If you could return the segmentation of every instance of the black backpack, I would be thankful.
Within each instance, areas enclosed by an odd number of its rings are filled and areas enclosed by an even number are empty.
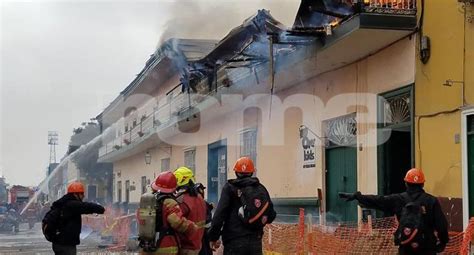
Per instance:
[[[238,211],[239,217],[246,226],[253,229],[259,229],[263,228],[266,224],[273,220],[274,216],[271,215],[274,213],[273,208],[269,194],[265,187],[262,184],[258,183],[259,184],[242,187],[238,187],[233,185],[237,196],[240,200],[241,206]]]
[[[160,232],[164,230],[162,218],[163,218],[163,203],[165,199],[171,199],[175,200],[174,197],[173,197],[169,195],[163,195],[161,194],[156,197],[156,218],[155,231]]]
[[[165,199],[171,199],[176,200],[175,198],[171,196],[166,194],[167,195],[158,195],[157,197],[156,212],[156,219],[155,231],[159,232],[159,238],[156,242],[156,247],[159,247],[162,239],[166,236],[171,235],[175,235],[175,233],[173,229],[169,226],[165,228],[162,220],[163,218],[163,203]],[[179,242],[178,245],[179,247]]]
[[[426,232],[425,220],[426,216],[426,207],[418,202],[420,200],[424,197],[421,193],[417,198],[413,199],[406,193],[402,194],[402,195],[406,202],[405,206],[403,207],[399,221],[399,226],[395,233],[395,244],[399,246],[404,248],[404,250],[410,250],[414,252],[422,250],[427,241]]]
[[[61,219],[63,216],[62,209],[57,207],[54,207],[49,210],[45,215],[42,221],[42,231],[47,241],[51,242],[55,241],[57,236],[59,233],[59,228]]]

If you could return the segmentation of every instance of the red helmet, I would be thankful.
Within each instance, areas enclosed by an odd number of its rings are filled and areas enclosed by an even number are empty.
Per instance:
[[[253,162],[249,157],[240,157],[236,162],[234,166],[234,171],[237,173],[244,173],[242,174],[254,173],[255,170]]]
[[[177,181],[175,176],[172,172],[168,171],[166,172],[160,173],[156,178],[154,182],[151,184],[151,188],[156,192],[165,193],[172,193],[176,190],[177,186]]]
[[[73,182],[68,186],[67,191],[67,193],[84,193],[84,187],[82,183],[78,182]]]
[[[413,184],[423,184],[425,181],[425,177],[423,172],[421,169],[413,168],[407,172],[405,177],[404,180],[405,182]]]

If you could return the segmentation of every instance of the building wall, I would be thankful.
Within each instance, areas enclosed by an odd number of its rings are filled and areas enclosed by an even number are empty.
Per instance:
[[[473,34],[474,26],[466,20],[461,4],[456,1],[425,1],[425,11],[423,25],[423,34],[430,37],[431,43],[431,57],[426,65],[417,60],[415,95],[417,125],[416,138],[416,165],[424,170],[427,179],[426,190],[438,196],[458,198],[462,197],[462,189],[461,180],[462,176],[461,155],[461,145],[456,137],[461,134],[461,127],[460,110],[456,110],[463,106],[462,93],[462,84],[457,83],[450,87],[442,85],[449,79],[456,81],[464,81],[466,100],[467,105],[474,103],[474,77],[472,73],[474,66],[473,56],[474,38]],[[446,111],[454,111],[450,114]]]
[[[317,160],[315,169],[302,169],[301,164],[301,159],[297,157],[295,148],[299,146],[298,128],[302,124],[312,128],[323,137],[322,127],[322,121],[355,112],[357,112],[359,134],[369,133],[365,136],[360,135],[358,143],[362,143],[363,151],[358,150],[358,187],[362,192],[377,193],[377,187],[376,177],[377,173],[376,134],[376,101],[370,96],[412,84],[414,79],[414,40],[406,39],[372,56],[359,62],[329,73],[323,74],[304,83],[278,94],[283,97],[303,93],[316,96],[322,100],[325,105],[323,112],[317,108],[319,104],[309,103],[303,107],[307,109],[312,109],[313,118],[307,118],[308,122],[302,122],[301,115],[293,109],[287,110],[285,117],[285,144],[281,146],[261,146],[258,153],[259,167],[265,171],[262,178],[269,180],[270,189],[275,191],[275,196],[288,197],[299,197],[316,196],[316,189],[322,187],[323,183],[324,155],[324,148],[320,145],[316,153]],[[329,102],[344,94],[356,92],[360,93],[367,92],[371,95],[363,95],[363,94],[343,96],[342,104]],[[364,105],[367,107],[357,107],[357,105]],[[287,73],[298,73],[291,70]],[[280,157],[272,155],[285,155]],[[268,102],[262,104],[268,106]],[[274,172],[273,169],[280,169]]]
[[[436,196],[440,197],[441,204],[445,212],[460,217],[449,217],[450,224],[456,230],[462,230],[462,198],[467,198],[467,194],[463,194],[463,189],[468,190],[463,185],[461,114],[462,109],[471,107],[474,102],[474,46],[474,24],[467,19],[474,13],[472,5],[467,9],[457,1],[425,1],[425,8],[423,24],[423,35],[429,36],[431,44],[431,56],[427,64],[423,64],[418,58],[416,65],[415,105],[416,119],[416,165],[424,170],[427,180],[425,186],[426,190]],[[457,81],[451,86],[444,86],[447,80]],[[465,210],[463,214],[467,214],[467,201],[464,201]],[[465,96],[464,101],[462,95],[463,89]],[[463,216],[467,223],[467,215]]]
[[[299,128],[303,123],[317,133],[322,134],[322,121],[357,111],[360,121],[359,130],[366,130],[368,135],[359,137],[358,143],[362,143],[363,150],[358,152],[358,187],[363,192],[377,193],[376,177],[377,173],[376,136],[376,101],[369,95],[358,95],[352,94],[345,97],[342,104],[331,103],[332,99],[345,93],[366,92],[376,94],[412,84],[414,80],[414,49],[415,43],[413,39],[405,39],[372,56],[353,64],[308,80],[298,85],[275,94],[285,103],[279,108],[277,103],[272,102],[272,111],[270,119],[270,102],[268,98],[262,98],[231,112],[213,117],[208,114],[201,117],[201,129],[196,136],[199,140],[190,140],[185,136],[178,136],[166,142],[173,145],[171,149],[171,168],[173,169],[184,164],[184,150],[191,146],[196,148],[196,180],[207,185],[207,160],[208,144],[227,138],[227,178],[235,178],[232,168],[235,161],[240,155],[240,133],[243,128],[257,127],[257,175],[265,184],[273,197],[317,197],[317,188],[323,187],[324,149],[320,143],[316,151],[316,168],[303,169],[301,156],[298,150],[300,146]],[[144,152],[114,163],[114,175],[121,171],[121,177],[115,177],[115,182],[122,180],[122,192],[125,192],[124,183],[128,179],[137,184],[137,189],[131,193],[131,202],[138,202],[140,193],[140,177],[146,175],[152,177],[159,173],[161,158],[167,158],[169,149],[153,148],[149,150],[152,155],[152,164],[145,165]],[[312,99],[288,101],[296,95],[303,95]],[[298,70],[290,69],[284,75],[296,75]],[[258,111],[248,110],[244,112],[244,107],[258,107]],[[358,103],[367,107],[357,107]],[[322,101],[313,100],[314,96]]]

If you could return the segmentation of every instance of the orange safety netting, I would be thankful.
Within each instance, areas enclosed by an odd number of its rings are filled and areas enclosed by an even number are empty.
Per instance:
[[[82,222],[83,226],[88,226],[94,231],[99,233],[103,236],[108,236],[112,238],[114,245],[108,248],[110,250],[125,250],[128,241],[131,234],[130,226],[135,214],[121,216],[121,212],[116,211],[109,209],[107,209],[104,215],[84,215],[82,218]]]
[[[314,224],[305,222],[305,211],[301,208],[297,224],[275,223],[266,226],[263,241],[263,246],[266,253],[279,254],[397,254],[397,248],[393,243],[393,234],[397,227],[398,223],[395,217],[375,219],[360,223],[349,222]],[[83,224],[90,227],[103,236],[111,236],[115,244],[108,250],[124,250],[130,237],[130,224],[135,215],[121,216],[108,209],[105,215],[94,216],[88,215],[83,217]],[[468,255],[474,231],[474,218],[472,218],[464,232],[450,232],[450,240],[443,254],[457,254]]]
[[[368,222],[358,223],[348,222],[342,223],[310,224],[305,224],[304,212],[300,212],[298,224],[292,224],[276,223],[266,226],[263,242],[265,253],[288,254],[397,254],[398,248],[393,242],[393,234],[397,227],[398,223],[395,217],[376,219],[372,220],[369,218]],[[460,254],[467,255],[469,250],[472,237],[474,233],[474,219],[471,220],[465,232],[450,232],[450,240],[443,254]]]

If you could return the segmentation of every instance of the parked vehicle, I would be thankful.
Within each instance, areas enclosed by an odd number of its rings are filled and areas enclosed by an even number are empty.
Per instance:
[[[3,232],[9,232],[14,233],[19,232],[19,219],[16,211],[12,208],[7,210],[7,208],[1,205],[0,210],[0,231]]]

